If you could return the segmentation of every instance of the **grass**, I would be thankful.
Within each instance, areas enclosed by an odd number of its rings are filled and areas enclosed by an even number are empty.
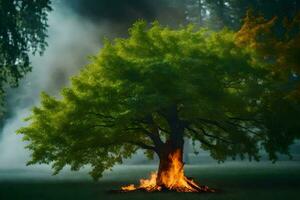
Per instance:
[[[200,182],[211,187],[220,189],[222,192],[211,194],[189,194],[167,193],[145,193],[141,192],[133,193],[110,193],[109,191],[131,183],[137,183],[139,178],[143,178],[148,176],[149,172],[155,169],[153,166],[129,166],[117,168],[112,172],[108,173],[98,182],[91,182],[86,176],[79,173],[69,173],[66,175],[61,175],[56,178],[50,179],[32,175],[22,176],[22,178],[16,178],[17,173],[22,174],[22,171],[0,171],[0,200],[63,200],[100,200],[105,199],[114,200],[156,199],[171,200],[181,199],[190,200],[194,199],[209,200],[234,200],[238,199],[247,200],[267,200],[298,199],[300,188],[300,164],[297,163],[289,164],[284,163],[275,165],[265,164],[245,164],[193,166],[186,167],[186,174],[191,177]],[[12,179],[6,178],[1,180],[5,172],[7,178],[11,172]]]

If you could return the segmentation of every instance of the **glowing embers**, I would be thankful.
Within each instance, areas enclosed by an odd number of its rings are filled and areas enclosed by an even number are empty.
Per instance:
[[[159,172],[155,172],[151,173],[150,179],[141,179],[139,187],[132,184],[121,188],[121,191],[126,192],[135,191],[139,190],[140,191],[146,191],[150,192],[161,191],[165,191],[188,192],[215,192],[215,190],[211,189],[206,186],[201,186],[196,183],[191,179],[187,178],[184,174],[183,163],[181,157],[181,152],[182,151],[178,150],[168,156],[168,167],[164,169],[160,169]]]

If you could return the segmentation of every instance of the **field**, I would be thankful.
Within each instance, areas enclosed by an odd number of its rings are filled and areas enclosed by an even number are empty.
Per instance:
[[[268,163],[262,163],[258,164],[250,163],[232,163],[219,165],[215,164],[186,166],[186,172],[187,176],[192,177],[199,182],[214,188],[220,189],[220,192],[212,194],[188,194],[166,193],[145,193],[141,192],[133,193],[111,193],[110,190],[117,189],[124,185],[132,183],[137,183],[140,178],[147,177],[150,172],[155,170],[155,166],[139,166],[141,165],[117,167],[111,172],[107,172],[99,182],[94,182],[90,180],[85,171],[75,173],[64,171],[62,174],[55,177],[51,177],[48,170],[44,169],[21,169],[0,170],[0,200],[7,200],[80,200],[100,200],[104,199],[115,200],[131,199],[129,200],[142,199],[172,200],[181,199],[190,200],[194,199],[211,200],[233,200],[237,199],[248,200],[264,200],[269,199],[276,200],[283,199],[290,200],[299,198],[300,186],[300,162],[282,162],[275,165]]]

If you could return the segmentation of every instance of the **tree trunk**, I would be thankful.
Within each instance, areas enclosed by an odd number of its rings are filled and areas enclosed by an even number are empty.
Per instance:
[[[200,186],[192,180],[184,176],[183,150],[184,148],[184,123],[179,120],[177,113],[176,106],[175,109],[172,109],[167,118],[170,128],[170,134],[168,139],[165,143],[161,142],[155,142],[158,140],[152,140],[155,145],[155,151],[160,159],[158,171],[154,173],[152,173],[150,179],[140,179],[140,186],[136,187],[133,185],[129,185],[121,188],[124,191],[144,190],[149,191],[168,191],[168,190],[180,192],[212,192],[214,191],[205,186]]]
[[[171,189],[180,183],[177,181],[185,179],[183,167],[184,166],[183,159],[183,151],[184,141],[183,137],[184,133],[184,125],[179,119],[178,115],[177,106],[174,106],[169,110],[167,120],[170,127],[170,136],[168,140],[158,149],[158,155],[160,160],[159,165],[156,181],[157,185],[162,188],[166,188]]]
[[[167,190],[166,191],[170,190],[180,192],[212,192],[214,191],[205,186],[200,186],[192,180],[188,178],[184,175],[183,150],[183,147],[175,149],[170,145],[166,145],[164,151],[161,152],[159,157],[160,159],[159,167],[156,178],[156,185],[150,189],[155,188],[161,191]]]
[[[174,187],[178,184],[177,181],[183,178],[184,178],[184,173],[183,166],[184,168],[183,157],[183,146],[178,148],[174,148],[167,142],[161,151],[159,155],[159,166],[157,175],[157,179],[156,181],[158,186],[162,187],[164,189],[169,189]]]

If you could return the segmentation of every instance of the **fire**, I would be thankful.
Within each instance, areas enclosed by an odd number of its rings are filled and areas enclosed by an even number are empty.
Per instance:
[[[196,183],[191,179],[187,178],[184,174],[183,162],[181,160],[181,152],[182,151],[178,150],[168,156],[168,160],[171,162],[167,170],[162,170],[160,173],[156,172],[152,172],[149,179],[141,179],[138,187],[132,184],[121,188],[122,191],[126,192],[138,190],[148,191],[149,192],[167,190],[179,192],[215,192],[214,190],[209,188],[206,186],[201,186]]]
[[[133,184],[120,188],[124,191],[132,191],[136,190],[141,189],[148,191],[157,191],[155,190],[161,191],[161,187],[156,184],[157,174],[157,172],[152,172],[149,179],[141,179],[140,181],[140,185],[137,187],[133,186],[135,185]]]

